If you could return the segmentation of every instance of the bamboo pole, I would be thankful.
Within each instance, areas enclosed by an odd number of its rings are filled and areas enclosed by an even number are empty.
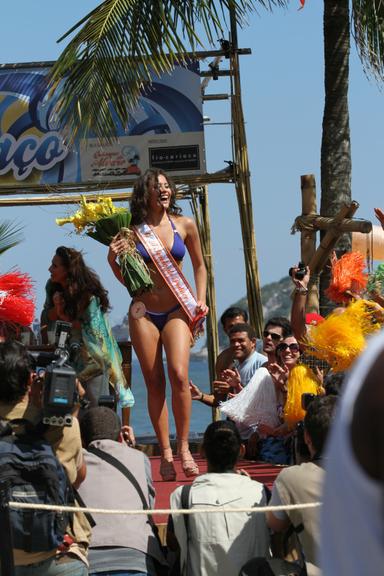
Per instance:
[[[301,176],[302,209],[302,217],[313,216],[317,212],[316,197],[316,184],[314,174]],[[316,229],[305,228],[301,230],[301,260],[307,265],[312,259],[316,251]],[[319,309],[318,277],[314,274],[311,274],[311,280],[308,289],[309,290],[306,303],[306,311],[318,313]]]
[[[218,50],[195,51],[191,52],[183,52],[175,55],[175,60],[194,59],[204,60],[210,57],[214,58],[221,56],[227,56],[227,50],[223,48]],[[38,61],[36,62],[8,63],[0,64],[0,70],[13,69],[31,69],[52,67],[57,61]],[[248,55],[252,54],[252,50],[249,48],[239,48],[238,51],[240,55]]]
[[[235,170],[235,184],[240,217],[243,240],[246,280],[248,305],[250,322],[256,330],[257,335],[261,337],[263,326],[263,315],[256,249],[256,243],[254,231],[250,176],[244,120],[241,98],[241,89],[238,52],[236,19],[232,4],[230,10],[231,36],[231,44],[230,61],[232,73],[231,77],[232,99],[232,107],[233,139]]]
[[[208,362],[210,386],[210,391],[213,395],[213,382],[216,378],[215,366],[217,357],[219,352],[219,342],[217,318],[216,293],[215,287],[212,251],[210,221],[208,197],[208,187],[205,186],[199,196],[199,208],[198,208],[195,195],[192,193],[192,206],[199,232],[205,264],[207,269],[208,282],[207,285],[207,304],[209,308],[209,313],[207,317],[207,336]],[[213,421],[220,419],[220,414],[218,408],[212,407],[212,417]]]
[[[79,194],[92,193],[98,196],[102,194],[114,195],[115,198],[123,200],[130,199],[132,192],[117,192],[113,193],[112,190],[125,190],[133,188],[134,180],[127,180],[99,182],[88,181],[81,184],[75,183],[62,183],[59,185],[39,185],[33,184],[29,185],[24,183],[21,185],[1,185],[1,178],[0,181],[0,205],[6,205],[10,206],[19,205],[70,203],[77,203],[80,198]],[[172,179],[176,185],[197,186],[212,183],[234,183],[234,175],[231,167],[227,167],[222,170],[212,173],[206,173],[194,175],[177,176],[173,176]],[[30,198],[17,198],[5,199],[1,196],[10,196],[15,194],[32,195]],[[77,196],[68,196],[64,197],[64,202],[61,198],[63,193],[70,194],[77,194]],[[37,198],[32,196],[38,194],[43,194],[45,195]]]

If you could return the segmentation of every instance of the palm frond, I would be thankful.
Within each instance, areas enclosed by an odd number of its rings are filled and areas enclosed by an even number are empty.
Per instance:
[[[384,80],[384,0],[352,0],[352,10],[353,34],[361,61],[366,72],[373,74],[377,79]]]
[[[255,3],[267,9],[277,6],[286,6],[290,0],[198,0],[106,0],[71,28],[60,40],[79,30],[64,50],[50,73],[51,90],[55,90],[59,85],[59,94],[55,110],[60,121],[66,125],[72,138],[77,132],[84,136],[92,132],[101,138],[111,139],[115,133],[112,105],[123,126],[127,125],[130,111],[137,103],[141,93],[151,82],[152,77],[172,70],[182,54],[202,46],[202,41],[195,31],[199,25],[211,46],[222,32],[225,16],[229,9],[234,11],[237,22],[241,25],[245,23],[245,18],[255,7]]]
[[[0,221],[0,254],[2,254],[6,251],[15,246],[22,241],[22,237],[21,233],[22,227],[12,222],[4,220],[5,221]]]

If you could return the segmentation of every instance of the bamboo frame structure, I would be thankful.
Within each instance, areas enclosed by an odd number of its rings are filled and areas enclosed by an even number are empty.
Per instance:
[[[233,7],[230,11],[231,47],[230,61],[233,74],[231,78],[232,90],[232,111],[235,172],[235,184],[243,237],[244,255],[246,274],[247,296],[250,322],[255,329],[257,337],[261,337],[263,329],[263,312],[256,251],[256,241],[254,231],[250,175],[245,128],[241,94],[237,32],[235,13]]]
[[[212,252],[210,228],[210,222],[208,200],[208,186],[191,192],[191,202],[193,211],[199,231],[204,259],[207,270],[207,304],[211,312],[207,317],[207,335],[208,363],[210,382],[210,387],[211,395],[213,392],[213,382],[216,376],[215,366],[217,357],[219,352],[219,342],[217,324],[216,320],[217,316],[216,298]],[[219,410],[213,406],[212,411],[213,421],[220,419]],[[198,204],[196,196],[198,196],[199,203]]]
[[[317,210],[316,197],[316,184],[314,175],[303,175],[301,179],[302,209],[302,214],[301,221],[305,218],[311,218],[316,215]],[[307,265],[313,257],[316,251],[316,228],[309,226],[301,231],[301,261]],[[311,273],[311,279],[308,288],[308,295],[306,305],[307,312],[318,312],[319,308],[319,295],[318,276]]]

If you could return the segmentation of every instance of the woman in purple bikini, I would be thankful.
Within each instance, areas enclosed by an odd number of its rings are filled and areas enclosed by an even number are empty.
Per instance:
[[[176,426],[177,440],[177,452],[180,457],[185,476],[197,475],[199,470],[190,452],[188,443],[191,408],[188,371],[192,334],[208,311],[206,304],[206,293],[207,275],[196,225],[193,219],[181,215],[181,210],[176,204],[176,189],[162,170],[149,170],[135,182],[131,202],[132,226],[137,238],[136,248],[148,266],[154,286],[151,290],[133,297],[129,312],[129,325],[132,344],[139,361],[148,391],[148,410],[161,450],[161,475],[164,481],[174,480],[176,476],[169,436],[168,412],[165,393],[166,384],[162,353],[164,348],[167,361],[167,368],[172,390],[172,407]],[[118,236],[111,243],[108,255],[108,261],[116,277],[124,284],[116,258],[126,249],[126,241]],[[197,295],[196,300],[181,272],[182,262],[187,249],[191,258]]]

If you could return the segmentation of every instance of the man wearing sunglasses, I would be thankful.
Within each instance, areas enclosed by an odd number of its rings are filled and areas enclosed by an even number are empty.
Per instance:
[[[190,384],[192,399],[200,401],[209,406],[217,406],[219,403],[227,398],[228,394],[235,394],[248,384],[258,368],[275,362],[276,358],[275,354],[276,348],[280,341],[289,334],[291,330],[289,320],[283,317],[273,317],[266,324],[263,333],[263,351],[266,357],[259,354],[255,351],[256,343],[256,339],[254,333],[248,332],[249,325],[245,324],[237,324],[231,328],[229,332],[230,344],[234,360],[234,366],[221,372],[220,378],[213,383],[214,394],[204,394],[192,381]]]
[[[291,333],[291,325],[289,320],[284,317],[275,317],[268,320],[263,331],[263,351],[266,355],[268,359],[268,364],[276,363],[276,348],[281,341]]]

